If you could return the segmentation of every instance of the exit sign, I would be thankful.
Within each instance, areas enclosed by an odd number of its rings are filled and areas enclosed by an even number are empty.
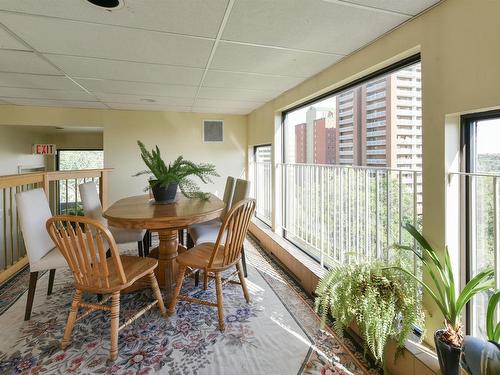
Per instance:
[[[54,144],[34,144],[33,147],[33,154],[50,155],[54,155],[56,152],[56,145]]]

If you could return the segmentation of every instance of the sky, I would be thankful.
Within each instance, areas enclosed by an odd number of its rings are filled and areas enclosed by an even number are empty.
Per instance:
[[[477,127],[477,153],[480,154],[489,153],[493,153],[500,154],[500,119],[494,119],[488,120],[479,121]]]

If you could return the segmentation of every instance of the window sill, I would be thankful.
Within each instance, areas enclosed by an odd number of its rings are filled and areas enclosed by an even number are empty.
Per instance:
[[[280,236],[273,232],[271,228],[259,220],[252,220],[250,227],[250,232],[260,243],[263,249],[272,255],[297,282],[301,285],[304,290],[312,295],[319,281],[326,271],[319,264],[304,253],[298,248]],[[390,343],[387,352],[388,358],[387,363],[388,371],[393,375],[397,375],[402,374],[407,375],[416,374],[414,375],[440,374],[438,361],[434,352],[424,344],[420,344],[409,340],[405,345],[406,349],[402,355],[397,360],[393,360],[396,348],[394,343]]]

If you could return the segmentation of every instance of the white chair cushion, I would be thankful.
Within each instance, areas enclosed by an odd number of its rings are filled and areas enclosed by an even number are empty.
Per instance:
[[[59,249],[55,247],[42,257],[38,260],[34,262],[30,262],[30,272],[34,272],[47,270],[54,269],[64,268],[69,267],[65,259],[61,253],[60,253]]]
[[[97,187],[96,183],[92,182],[88,182],[79,185],[79,189],[85,216],[89,217],[95,220],[97,220],[106,225],[106,221],[103,217],[102,207],[99,196],[97,191]]]
[[[222,224],[220,220],[216,219],[209,222],[199,224],[189,227],[189,233],[195,245],[198,245],[202,243],[212,242],[214,243],[216,242],[219,231]]]
[[[145,230],[136,229],[138,230],[131,229],[127,229],[112,227],[108,227],[108,228],[112,234],[114,239],[117,244],[122,244],[134,242],[138,242],[143,240],[145,234]]]
[[[46,229],[46,223],[48,219],[52,217],[47,198],[43,189],[38,188],[31,190],[17,193],[15,197],[22,232],[28,258],[30,264],[35,263],[52,250],[55,246]]]

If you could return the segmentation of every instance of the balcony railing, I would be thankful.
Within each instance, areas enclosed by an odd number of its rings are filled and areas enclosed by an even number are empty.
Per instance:
[[[256,217],[271,226],[272,218],[272,164],[269,162],[257,162],[253,163],[254,195],[256,199],[256,209],[255,213]]]
[[[98,186],[103,207],[107,207],[107,173],[110,169],[97,169],[93,170],[61,171],[0,176],[0,282],[5,281],[28,263],[20,226],[15,199],[15,193],[43,187],[48,198],[53,213],[74,215],[81,213],[81,205],[78,192],[78,184],[89,181],[95,181]]]
[[[419,227],[421,222],[421,212],[418,204],[419,188],[421,177],[421,171],[365,167],[301,164],[279,164],[278,169],[283,182],[283,226],[287,238],[323,265],[328,266],[372,259],[389,260],[395,252],[389,250],[394,243],[414,244],[407,233],[402,230],[402,226],[406,221]],[[409,267],[417,268],[414,258],[406,254],[405,261]],[[401,260],[402,253],[396,253]]]

